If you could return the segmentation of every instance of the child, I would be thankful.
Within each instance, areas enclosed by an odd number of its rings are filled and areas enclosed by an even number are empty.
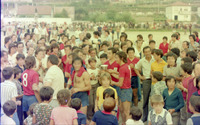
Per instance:
[[[27,125],[32,125],[33,124],[32,120],[33,122],[33,110],[35,106],[37,103],[32,103],[34,104],[31,104],[30,108],[29,106],[28,117],[24,120],[24,124]]]
[[[37,72],[38,72],[39,76],[42,78],[44,77],[45,69],[43,66],[42,61],[42,60],[44,57],[44,53],[42,49],[37,49],[35,53],[35,58],[36,56],[35,60],[36,58],[36,68],[33,69]]]
[[[165,109],[167,109],[170,113],[172,116],[172,120],[174,125],[179,125],[180,117],[180,110],[183,106],[184,108],[184,102],[183,97],[181,91],[177,88],[175,87],[176,83],[176,81],[175,77],[171,76],[167,76],[169,77],[166,77],[165,81],[168,88],[166,88],[163,92],[163,97],[165,101]]]
[[[106,98],[104,102],[103,101],[103,105],[104,111],[98,111],[95,113],[91,122],[90,125],[95,125],[96,122],[96,125],[118,125],[118,121],[116,116],[112,115],[111,112],[115,107],[116,104],[114,99],[110,97],[111,98]]]
[[[81,112],[80,110],[81,106],[82,106],[81,101],[79,98],[75,98],[71,100],[71,107],[75,109],[77,113],[78,117],[78,125],[86,125],[86,119],[87,121],[86,115]]]
[[[149,45],[151,49],[152,50],[156,49],[155,44],[156,46],[156,42],[154,40],[150,40],[149,43]]]
[[[94,111],[95,106],[96,92],[98,85],[99,87],[98,80],[98,76],[99,70],[100,69],[96,68],[96,60],[95,58],[91,58],[88,60],[89,66],[90,64],[90,69],[87,69],[88,72],[90,76],[91,84],[91,88],[89,98],[89,105],[87,110],[88,114],[86,115],[88,115],[88,119],[91,120],[93,115],[94,115],[95,112]]]
[[[70,98],[71,96],[70,91],[66,89],[64,89],[60,90],[57,94],[57,99],[60,105],[60,106],[53,109],[51,115],[50,120],[51,118],[50,123],[50,125],[62,125],[60,124],[65,125],[63,124],[68,125],[76,125],[78,124],[77,119],[78,118],[77,115],[76,110],[69,107],[68,106],[68,102],[70,102]]]
[[[27,117],[26,113],[28,110],[31,104],[35,103],[39,101],[40,103],[40,100],[38,92],[39,76],[39,74],[35,71],[33,69],[35,66],[36,62],[35,57],[31,56],[28,56],[25,61],[25,65],[26,69],[23,73],[21,77],[22,81],[23,88],[24,92],[23,99],[23,109],[25,117],[25,118]]]
[[[47,87],[43,87],[41,88],[39,93],[42,103],[38,104],[34,107],[33,114],[33,124],[38,124],[47,125],[47,124],[49,125],[50,121],[51,111],[52,113],[53,107],[49,105],[50,100],[51,101],[54,91],[51,87],[45,86]]]
[[[16,59],[16,61],[17,65],[15,67],[19,68],[21,71],[22,74],[25,70],[25,58],[24,54],[17,54]],[[22,81],[20,77],[19,81],[21,82]]]
[[[112,89],[115,93],[115,99],[117,103],[118,98],[116,90],[112,87],[110,85],[111,81],[111,77],[109,73],[105,72],[106,73],[102,73],[100,77],[100,84],[103,86],[98,87],[96,93],[95,109],[95,111],[96,111],[100,110],[101,106],[102,105],[104,100],[103,98],[103,94],[104,90],[106,90],[108,88]]]
[[[106,61],[107,63],[108,58],[107,54],[103,53],[104,54],[100,55],[100,60],[102,66]]]
[[[167,43],[168,39],[165,35],[163,38],[163,42],[161,44],[160,42],[159,49],[161,49],[163,52],[164,57],[167,53],[169,48],[168,49],[169,44]]]
[[[67,45],[64,47],[65,53],[66,54],[62,57],[61,61],[62,60],[63,65],[63,69],[66,69],[66,65],[68,61],[67,58],[71,51],[71,45]]]
[[[107,41],[104,41],[101,45],[101,51],[99,52],[99,56],[104,53],[108,54],[107,53],[109,45]]]
[[[173,124],[171,115],[167,110],[163,108],[164,106],[164,101],[162,95],[153,95],[150,100],[152,108],[154,109],[150,111],[148,117],[148,121],[149,121],[148,125],[171,125]]]
[[[130,118],[126,121],[126,125],[144,125],[144,123],[140,120],[142,116],[142,111],[137,107],[132,107],[130,110]]]
[[[12,119],[13,116],[16,111],[16,103],[14,101],[10,100],[8,101],[6,101],[3,106],[3,110],[4,114],[5,115],[1,116],[1,124],[4,125],[16,125],[15,121]]]
[[[200,97],[198,96],[192,95],[190,99],[189,106],[190,111],[194,112],[193,113],[193,114],[187,121],[187,125],[198,125],[200,122]]]

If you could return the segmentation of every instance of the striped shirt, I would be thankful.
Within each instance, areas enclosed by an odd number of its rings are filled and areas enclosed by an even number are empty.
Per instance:
[[[7,80],[6,80],[2,83],[1,84],[1,107],[3,107],[3,104],[7,101],[12,99],[13,98],[18,96],[17,92],[17,88],[14,82]]]

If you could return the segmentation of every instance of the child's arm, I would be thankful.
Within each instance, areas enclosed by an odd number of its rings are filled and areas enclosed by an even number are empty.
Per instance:
[[[36,124],[36,119],[35,114],[33,114],[32,121],[33,124]]]
[[[96,97],[95,102],[95,112],[98,111],[98,103],[99,97]]]
[[[95,123],[96,122],[92,121],[91,120],[90,125],[95,125]]]
[[[78,123],[77,119],[74,119],[73,121],[73,125],[78,125]]]
[[[53,120],[51,118],[50,123],[49,125],[55,125]]]
[[[119,80],[119,82],[113,82],[112,80],[111,85],[115,85],[119,87],[121,87],[123,85],[124,77],[120,77]]]
[[[22,98],[23,96],[23,94],[19,95],[15,98]]]

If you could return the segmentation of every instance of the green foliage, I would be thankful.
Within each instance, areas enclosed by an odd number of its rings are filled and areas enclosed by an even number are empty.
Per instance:
[[[158,14],[154,16],[154,21],[165,21],[167,19],[165,15],[163,14]]]
[[[68,14],[66,10],[64,8],[61,13],[58,13],[54,14],[54,17],[59,18],[67,18],[68,16]]]
[[[75,7],[75,19],[78,20],[87,20],[88,18],[88,11],[84,9],[79,7],[79,8],[76,9]]]

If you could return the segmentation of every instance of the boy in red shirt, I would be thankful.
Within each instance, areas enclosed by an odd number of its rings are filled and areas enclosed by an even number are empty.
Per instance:
[[[38,102],[40,102],[40,99],[38,91],[39,78],[39,74],[35,71],[33,69],[35,66],[36,62],[35,57],[31,56],[28,56],[25,60],[25,65],[26,69],[23,73],[21,77],[22,81],[23,88],[24,92],[23,99],[23,110],[25,118],[27,117],[26,111],[27,112],[31,104]]]
[[[168,51],[169,47],[168,49],[169,44],[167,42],[168,38],[165,36],[163,37],[163,41],[164,42],[160,43],[159,48],[160,49],[163,51],[163,55],[166,55]]]

